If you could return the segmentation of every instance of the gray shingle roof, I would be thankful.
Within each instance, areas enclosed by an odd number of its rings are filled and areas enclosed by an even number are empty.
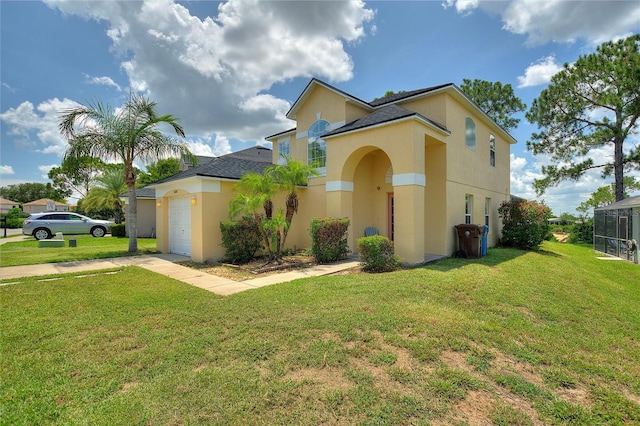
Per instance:
[[[626,209],[624,208],[640,207],[640,196],[635,196],[617,202],[604,207],[597,208],[596,211],[603,210]]]
[[[146,187],[142,187],[144,188],[140,188],[136,189],[136,197],[139,198],[150,198],[155,199],[155,189],[150,188]],[[128,197],[128,192],[124,192],[123,196]]]
[[[266,167],[272,164],[272,152],[270,148],[256,146],[251,148],[214,158],[210,161],[153,183],[152,185],[183,179],[196,176],[221,178],[230,179],[239,179],[246,173],[251,172],[262,173]]]
[[[369,102],[369,105],[376,107],[389,103],[397,102],[398,101],[427,93],[441,89],[448,86],[453,86],[454,85],[451,83],[439,85],[410,91],[405,91],[391,95]]]
[[[418,113],[399,106],[395,104],[391,104],[380,108],[372,113],[351,122],[339,128],[333,130],[323,135],[325,137],[331,136],[381,124],[405,118],[414,116],[422,119],[447,132],[447,129],[435,123]]]

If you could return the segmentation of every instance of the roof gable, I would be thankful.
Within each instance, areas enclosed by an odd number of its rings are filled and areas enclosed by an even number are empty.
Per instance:
[[[321,86],[345,98],[345,102],[353,102],[366,109],[371,110],[373,109],[370,104],[358,98],[332,86],[316,78],[312,78],[301,94],[294,103],[286,115],[287,118],[295,120],[299,110],[316,87]]]
[[[57,206],[68,206],[68,204],[56,201],[49,199],[38,199],[40,200],[36,200],[26,203],[22,204],[25,206],[43,205],[47,205],[49,203],[53,203]]]

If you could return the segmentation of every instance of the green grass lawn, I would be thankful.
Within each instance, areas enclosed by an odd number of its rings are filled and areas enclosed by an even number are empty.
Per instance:
[[[70,261],[117,257],[128,255],[129,238],[115,237],[95,238],[89,235],[77,235],[73,236],[65,235],[65,247],[51,248],[38,248],[38,241],[32,238],[22,241],[8,242],[0,246],[0,267],[10,266],[65,262]],[[138,238],[138,248],[139,254],[156,253],[156,240],[148,238]],[[68,247],[69,238],[77,239],[77,247]]]
[[[640,424],[640,266],[618,261],[599,261],[589,248],[545,242],[541,253],[491,248],[488,256],[477,260],[449,259],[426,267],[385,274],[361,274],[305,279],[222,297],[133,266],[88,277],[62,276],[52,282],[33,277],[0,288],[2,424],[86,424],[90,425],[181,424],[225,425],[322,424],[491,424],[504,425],[555,424]]]

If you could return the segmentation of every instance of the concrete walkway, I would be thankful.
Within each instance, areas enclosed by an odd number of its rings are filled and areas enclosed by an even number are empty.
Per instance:
[[[138,266],[212,292],[219,295],[228,295],[247,290],[290,281],[300,278],[312,277],[332,274],[360,265],[359,261],[352,258],[344,261],[328,265],[318,265],[300,270],[279,273],[243,281],[235,281],[213,275],[191,268],[179,265],[175,262],[189,261],[189,257],[171,254],[158,254],[152,255],[136,256],[93,260],[7,267],[0,269],[0,280],[13,280],[13,284],[19,282],[19,278],[36,276],[86,272],[104,269],[118,268],[131,265]]]

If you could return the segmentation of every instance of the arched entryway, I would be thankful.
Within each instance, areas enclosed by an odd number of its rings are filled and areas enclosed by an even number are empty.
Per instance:
[[[353,216],[352,220],[354,235],[358,238],[364,235],[365,228],[372,227],[377,229],[379,234],[393,239],[393,227],[394,221],[392,204],[393,200],[392,171],[391,161],[384,151],[375,149],[362,156],[354,169],[353,179],[354,185],[353,198]]]

